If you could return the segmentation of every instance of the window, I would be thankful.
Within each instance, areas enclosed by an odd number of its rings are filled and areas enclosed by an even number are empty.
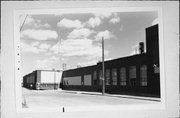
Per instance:
[[[117,69],[112,69],[112,85],[117,85]]]
[[[29,75],[27,78],[27,83],[34,83],[34,78],[35,80],[34,75]]]
[[[100,70],[99,73],[99,85],[102,85],[102,70]]]
[[[140,76],[141,82],[141,86],[147,86],[147,66],[146,65],[142,65],[140,68]]]
[[[131,66],[129,69],[129,73],[130,83],[131,86],[135,86],[136,84],[136,67],[135,66]]]
[[[125,86],[126,84],[126,67],[125,69],[124,67],[120,69],[120,85]]]
[[[95,70],[93,73],[93,85],[97,85],[97,72]]]
[[[106,85],[110,85],[110,70],[108,69],[106,69]]]

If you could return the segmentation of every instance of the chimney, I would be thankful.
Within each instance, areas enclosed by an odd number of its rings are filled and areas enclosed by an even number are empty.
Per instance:
[[[144,42],[140,42],[139,45],[139,54],[143,54],[144,52]]]

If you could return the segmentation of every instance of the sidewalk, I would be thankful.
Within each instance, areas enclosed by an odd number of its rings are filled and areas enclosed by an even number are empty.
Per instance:
[[[101,94],[103,93],[97,92],[93,92],[81,91],[77,91],[63,90],[59,89],[58,91],[60,91],[66,93],[82,94],[91,95],[96,95],[100,96],[115,97],[124,98],[133,99],[144,100],[155,101],[159,102],[162,100],[160,98],[150,97],[135,96],[131,95],[126,95],[114,94],[110,94],[106,93],[103,95]]]

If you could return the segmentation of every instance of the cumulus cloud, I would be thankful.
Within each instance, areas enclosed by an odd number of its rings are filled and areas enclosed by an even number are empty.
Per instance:
[[[109,22],[113,24],[115,24],[119,22],[120,22],[120,18],[117,14],[115,15],[114,16],[112,19],[111,18]]]
[[[41,43],[37,41],[35,42],[29,43],[29,44],[24,42],[24,41],[21,40],[21,50],[24,54],[24,52],[27,53],[37,53],[35,54],[42,53],[48,53],[48,49],[49,49],[51,45],[49,44],[43,43],[39,44]]]
[[[27,19],[26,16],[27,15],[21,15],[20,18],[20,27],[23,23],[24,22],[24,25],[29,25],[33,23],[34,22],[36,21],[30,16],[31,15],[27,16]],[[26,18],[26,20],[24,19]],[[25,22],[23,21],[25,20]]]
[[[101,40],[103,36],[105,40],[106,39],[109,39],[114,37],[113,33],[107,30],[103,31],[102,31],[98,33],[95,37],[95,40]]]
[[[50,30],[43,30],[39,29],[39,30],[32,29],[28,29],[21,32],[21,37],[26,37],[32,39],[41,40],[56,39],[57,39],[58,35],[56,31]]]
[[[132,48],[132,52],[129,54],[132,55],[140,54],[139,45],[139,43],[137,43],[130,48]],[[146,51],[145,49],[144,51]]]
[[[35,47],[39,46],[40,42],[36,41],[37,42],[33,42],[32,41],[31,46],[37,46]]]
[[[20,18],[20,28],[22,26],[23,22],[24,22],[24,26],[33,26],[35,28],[50,28],[51,27],[50,24],[46,23],[43,24],[41,21],[42,20],[35,19],[30,15],[29,14],[26,19],[26,16],[27,15],[21,15]],[[25,23],[24,21],[25,20]]]
[[[95,18],[91,17],[85,24],[88,26],[93,28],[100,25],[102,22],[100,18],[98,17],[93,17]]]
[[[84,57],[88,59],[92,59],[101,57],[101,46],[93,44],[93,41],[90,39],[69,39],[62,41],[62,42],[60,46],[60,52],[62,56],[67,57],[71,57],[73,56],[78,57],[78,56],[80,57]],[[58,51],[58,47],[59,45],[57,42],[57,44],[53,46],[50,50],[54,52],[55,53],[59,52]],[[106,51],[105,49],[105,55],[109,54],[108,53],[107,49]]]
[[[48,58],[41,60],[36,60],[35,67],[37,69],[52,69],[53,64],[55,64],[58,60],[58,58],[54,56],[50,57],[52,58]]]
[[[58,28],[59,27],[68,28],[80,28],[84,26],[82,24],[81,21],[77,20],[72,20],[64,18],[65,19],[63,19],[57,23]]]
[[[24,52],[32,53],[36,53],[37,54],[41,52],[45,52],[45,50],[41,50],[37,48],[37,47],[32,44],[29,44],[31,45],[24,43],[26,42],[21,41],[21,50],[24,54]]]
[[[155,25],[159,23],[159,19],[157,18],[153,20],[152,25]]]
[[[50,48],[49,50],[53,52],[55,54],[59,53],[59,48],[61,44],[60,43],[59,41],[58,43],[57,43]]]
[[[92,34],[93,33],[95,32],[87,28],[81,28],[79,29],[75,29],[66,37],[71,38],[86,38]]]
[[[119,29],[119,31],[123,31],[123,25],[121,25]]]
[[[109,18],[112,14],[112,12],[111,12],[101,11],[103,12],[98,12],[92,13],[93,15],[102,19],[107,18]]]
[[[51,45],[47,44],[43,43],[45,44],[40,44],[39,47],[39,49],[43,49],[47,50]]]
[[[51,27],[50,24],[47,23],[43,24],[38,23],[40,24],[36,23],[34,25],[35,28],[50,28]]]

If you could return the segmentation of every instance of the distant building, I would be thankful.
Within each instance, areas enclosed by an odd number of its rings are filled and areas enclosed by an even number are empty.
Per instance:
[[[58,89],[59,87],[59,83],[61,78],[62,72],[63,71],[45,70],[38,70],[34,71],[32,73],[28,74],[23,77],[23,87],[25,87],[31,89],[38,89],[36,90],[45,89]]]
[[[138,54],[126,57],[116,59],[107,61],[105,61],[105,92],[108,93],[131,94],[129,95],[152,96],[160,97],[160,82],[159,59],[159,46],[158,25],[155,25],[148,28],[146,28],[146,53],[144,50],[144,43],[140,42],[139,44],[139,48],[140,54]],[[102,62],[100,62],[96,65],[90,66],[73,69],[63,71],[62,78],[60,84],[62,89],[67,90],[71,90],[92,91],[96,91],[101,92],[102,90]]]

